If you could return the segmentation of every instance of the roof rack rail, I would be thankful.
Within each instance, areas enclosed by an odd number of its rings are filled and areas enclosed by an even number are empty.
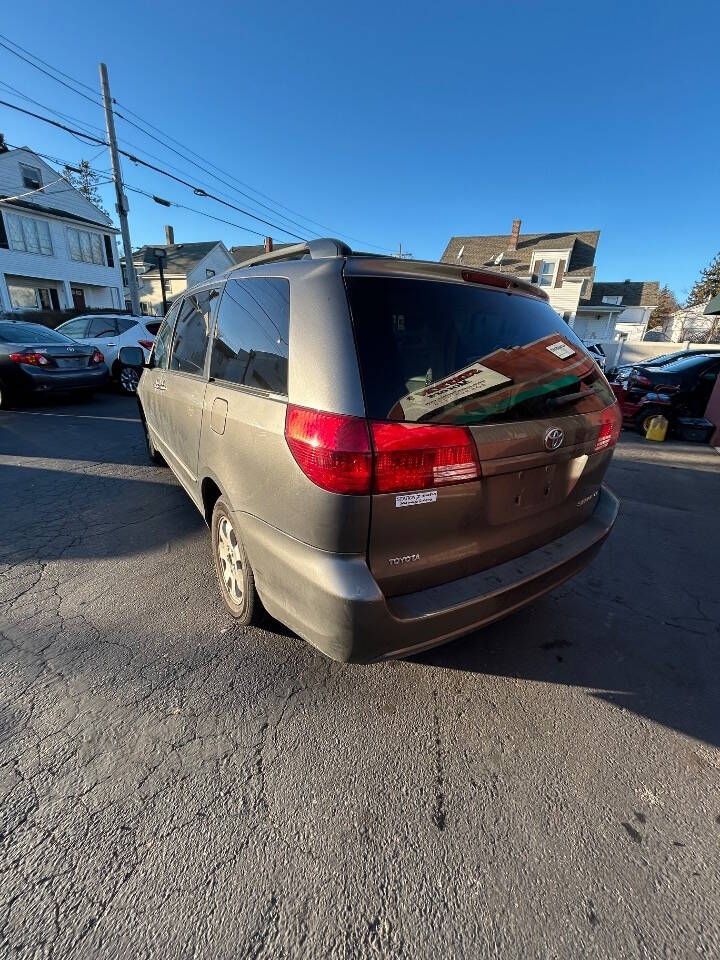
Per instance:
[[[235,265],[234,269],[238,267],[246,267],[279,261],[301,259],[308,256],[312,259],[318,259],[347,256],[352,254],[352,249],[342,241],[332,238],[321,238],[318,239],[286,246],[268,253],[264,253],[250,258]]]

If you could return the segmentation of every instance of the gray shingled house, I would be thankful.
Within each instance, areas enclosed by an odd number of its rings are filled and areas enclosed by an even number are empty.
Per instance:
[[[599,230],[522,234],[520,219],[514,221],[509,235],[452,236],[440,260],[516,275],[528,279],[544,288],[554,309],[573,327],[581,338],[590,342],[619,339],[642,339],[649,316],[657,302],[658,284],[653,282],[595,283],[595,256],[600,234]]]

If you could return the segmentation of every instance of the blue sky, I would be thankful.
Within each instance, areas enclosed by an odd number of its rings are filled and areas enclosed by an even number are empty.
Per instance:
[[[451,234],[505,233],[516,216],[527,232],[600,229],[597,279],[656,279],[670,284],[681,298],[720,247],[720,8],[709,2],[538,3],[514,2],[341,4],[191,2],[104,4],[67,0],[30,18],[22,4],[5,5],[0,32],[72,76],[97,89],[97,61],[108,63],[113,95],[126,106],[239,179],[305,216],[362,241],[396,249],[399,242],[417,257],[439,258]],[[163,223],[173,222],[177,240],[222,239],[227,245],[256,242],[251,234],[130,194],[132,245],[163,240]],[[102,127],[100,109],[0,50],[0,80],[44,104]],[[101,150],[0,106],[0,127],[8,141],[77,162]],[[123,169],[128,183],[265,232],[265,227],[126,161]],[[209,177],[119,120],[118,135],[209,184]],[[212,183],[241,207],[250,203],[220,183]],[[23,103],[0,85],[0,98]],[[93,165],[108,168],[106,152]],[[103,188],[108,208],[112,202],[111,188]]]

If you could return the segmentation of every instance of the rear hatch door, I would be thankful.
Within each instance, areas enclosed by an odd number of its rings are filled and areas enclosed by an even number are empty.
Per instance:
[[[511,292],[453,278],[364,274],[348,261],[345,278],[353,319],[368,414],[375,445],[375,488],[372,499],[368,557],[374,576],[387,596],[426,588],[491,567],[554,540],[582,522],[594,508],[619,424],[614,395],[592,357],[544,299],[521,291]],[[382,452],[389,437],[393,461]],[[474,468],[462,458],[475,457]],[[416,468],[422,460],[426,474]],[[427,453],[435,443],[438,453]]]

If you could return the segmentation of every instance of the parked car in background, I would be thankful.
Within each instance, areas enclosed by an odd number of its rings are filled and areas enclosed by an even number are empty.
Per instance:
[[[107,381],[108,371],[102,352],[93,345],[81,346],[61,333],[38,324],[22,321],[0,320],[0,407],[6,407],[27,394],[57,392],[83,392],[88,395]]]
[[[265,609],[333,659],[366,661],[426,649],[505,616],[569,579],[593,558],[615,523],[619,502],[602,484],[620,429],[620,413],[609,385],[571,328],[553,310],[543,289],[522,280],[460,266],[356,254],[339,241],[324,239],[259,256],[184,293],[167,313],[137,393],[151,459],[167,464],[208,522],[220,590],[229,612],[245,625]]]
[[[142,348],[147,360],[154,341],[154,334],[148,329],[146,318],[130,316],[122,314],[116,315],[110,313],[88,315],[75,317],[58,326],[57,330],[80,343],[97,346],[104,354],[112,379],[117,382],[125,393],[135,394],[139,377],[137,370],[119,363],[118,354],[122,346],[138,346]]]
[[[678,351],[634,363],[623,364],[608,371],[607,376],[612,381],[623,381],[627,379],[634,367],[660,367],[679,359],[692,356],[704,355],[712,355],[712,351],[698,349]],[[720,356],[720,351],[718,351],[718,356]]]
[[[600,368],[604,372],[606,368],[606,356],[601,345],[597,343],[584,343],[585,347],[591,355]]]
[[[679,417],[702,417],[704,413],[720,369],[720,353],[690,353],[683,352],[680,356],[660,363],[635,365],[623,377],[616,377],[611,384],[620,404],[624,421],[633,424],[642,432],[646,432],[652,417],[661,414],[671,421]]]

